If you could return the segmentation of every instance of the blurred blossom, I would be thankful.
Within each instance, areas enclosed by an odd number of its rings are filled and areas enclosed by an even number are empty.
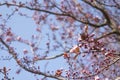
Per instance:
[[[3,31],[0,27],[0,37],[3,33]]]

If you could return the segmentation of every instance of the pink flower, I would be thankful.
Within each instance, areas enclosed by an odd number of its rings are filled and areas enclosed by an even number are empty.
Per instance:
[[[23,52],[25,54],[29,53],[28,52],[28,50],[24,49]]]

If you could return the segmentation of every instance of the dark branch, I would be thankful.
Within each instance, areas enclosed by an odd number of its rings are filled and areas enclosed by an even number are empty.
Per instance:
[[[63,16],[67,16],[73,18],[75,20],[84,24],[87,24],[94,27],[98,28],[106,25],[106,22],[105,22],[102,24],[95,24],[91,23],[88,21],[86,21],[79,19],[67,12],[63,12],[62,10],[62,13],[59,13],[47,10],[37,8],[33,8],[28,6],[16,4],[8,3],[9,2],[5,3],[1,3],[0,6],[6,5],[7,7],[7,5],[12,6],[14,6],[24,8],[31,10],[44,12],[47,13],[54,15]],[[57,8],[58,8],[58,7],[57,6]]]
[[[108,24],[111,29],[115,29],[117,26],[114,20],[110,17],[108,13],[104,7],[105,6],[100,5],[99,3],[94,0],[95,1],[91,2],[88,0],[82,0],[87,4],[88,4],[94,8],[95,8],[101,12],[105,18],[107,22],[107,26]]]
[[[106,37],[110,36],[112,34],[116,34],[116,31],[114,29],[113,31],[103,35],[98,38],[95,39],[98,40],[99,40]]]
[[[102,5],[110,7],[114,7],[118,9],[120,9],[120,7],[117,2],[114,1],[116,0],[113,0],[116,5],[109,4],[103,3],[97,0],[95,1]]]

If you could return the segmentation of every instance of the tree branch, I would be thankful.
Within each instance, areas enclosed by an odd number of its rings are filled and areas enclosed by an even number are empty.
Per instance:
[[[54,55],[56,56],[46,57],[41,59],[41,58],[34,61],[43,60],[48,60],[55,59],[64,55],[64,53],[60,53],[62,54]]]
[[[96,0],[95,0],[92,2],[91,2],[88,0],[81,0],[83,1],[87,4],[88,4],[94,8],[95,8],[101,12],[107,21],[107,23],[111,29],[115,29],[117,26],[114,20],[110,17],[108,13],[104,7],[105,6],[100,5],[97,1],[96,3]]]
[[[98,28],[106,25],[106,22],[105,22],[102,24],[95,24],[91,23],[88,21],[83,20],[79,19],[67,12],[63,12],[62,10],[62,13],[59,13],[47,10],[37,8],[33,8],[28,6],[16,4],[14,4],[6,2],[7,3],[0,3],[0,7],[1,6],[5,5],[8,6],[6,5],[13,6],[24,8],[31,10],[44,12],[47,13],[54,15],[62,16],[66,16],[70,17],[75,20],[84,24],[87,24],[94,27]]]
[[[114,1],[116,0],[113,0],[116,5],[112,5],[111,3],[111,5],[109,4],[103,3],[97,0],[95,1],[102,5],[110,7],[114,7],[120,9],[120,7],[117,2]]]
[[[113,31],[103,35],[95,39],[95,40],[99,40],[103,38],[107,37],[112,34],[116,34],[116,30],[113,30]]]

